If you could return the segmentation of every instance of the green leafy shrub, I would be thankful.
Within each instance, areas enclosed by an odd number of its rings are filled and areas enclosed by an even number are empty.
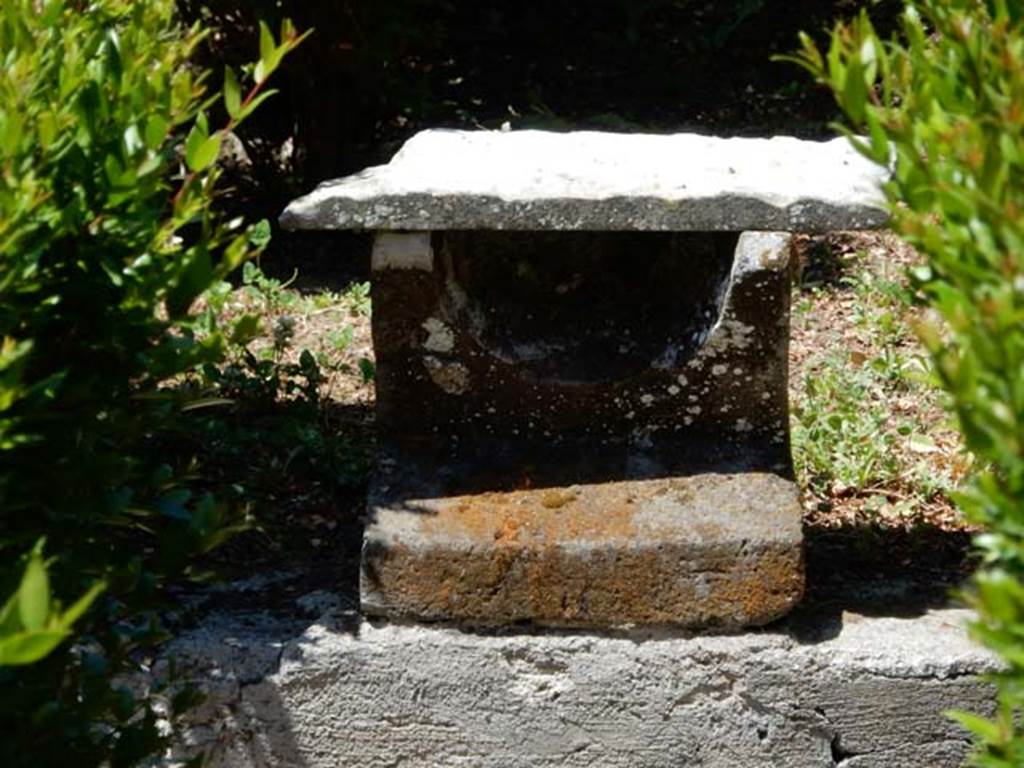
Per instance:
[[[976,540],[985,557],[971,596],[980,613],[974,634],[1003,657],[1007,671],[997,677],[1000,707],[995,719],[958,715],[979,739],[979,766],[1024,766],[1024,739],[1018,729],[1024,703],[1024,339],[1024,1],[1011,0],[915,0],[906,5],[900,38],[882,41],[866,15],[836,28],[826,55],[805,36],[796,60],[832,89],[853,127],[866,138],[851,137],[858,149],[879,163],[891,163],[895,174],[886,189],[896,230],[927,257],[927,266],[916,274],[942,323],[922,324],[919,332],[933,356],[938,376],[951,397],[966,447],[986,469],[957,500],[969,518],[987,526]]]
[[[219,103],[231,131],[268,97],[264,82],[299,39],[290,24],[283,24],[280,44],[262,27],[259,62],[245,70],[246,92],[236,72],[225,71],[222,90],[207,87],[212,75],[196,70],[189,61],[205,33],[179,24],[172,0],[7,0],[0,15],[0,314],[0,578],[1,595],[14,595],[0,613],[0,667],[0,765],[133,765],[158,752],[167,739],[167,722],[194,699],[186,693],[165,699],[163,690],[131,691],[124,681],[164,636],[157,618],[169,580],[192,573],[194,558],[221,543],[245,522],[229,504],[205,488],[193,461],[161,451],[163,433],[181,428],[182,415],[201,404],[188,402],[170,386],[198,367],[219,360],[227,343],[251,332],[251,321],[224,327],[201,324],[192,307],[198,298],[254,253],[261,236],[238,221],[223,221],[211,208],[223,131],[211,130],[205,111]],[[50,599],[54,595],[84,595],[64,613]],[[39,541],[44,535],[53,560],[43,561]]]

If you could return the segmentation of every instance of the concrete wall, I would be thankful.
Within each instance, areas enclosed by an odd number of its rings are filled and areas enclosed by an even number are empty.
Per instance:
[[[181,632],[169,651],[210,694],[187,735],[190,750],[210,750],[215,766],[383,767],[388,766],[561,766],[721,766],[931,768],[959,766],[970,748],[966,734],[940,713],[949,707],[989,711],[994,691],[975,675],[995,669],[995,661],[968,640],[963,626],[970,613],[957,609],[929,610],[905,617],[802,612],[772,629],[738,635],[690,637],[655,632],[611,637],[580,633],[532,633],[476,634],[452,628],[388,624],[363,621],[340,596],[320,591],[296,600],[294,610],[222,610],[209,612],[192,630]]]

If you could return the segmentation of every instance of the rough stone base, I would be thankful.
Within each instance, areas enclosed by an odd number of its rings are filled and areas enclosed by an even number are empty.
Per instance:
[[[371,768],[461,766],[591,768],[595,767],[814,768],[954,768],[970,750],[966,733],[940,713],[951,708],[990,712],[993,690],[974,676],[994,668],[993,660],[969,641],[963,628],[968,612],[945,608],[906,618],[841,615],[794,618],[775,629],[732,636],[691,637],[653,633],[606,637],[570,633],[478,635],[453,629],[360,621],[354,613],[329,608],[338,598],[321,592],[297,602],[325,613],[303,630],[272,614],[211,614],[195,631],[179,634],[170,651],[211,695],[189,734],[193,749],[212,749],[213,765],[228,768],[275,766]]]
[[[361,580],[362,609],[369,614],[435,620],[457,620],[479,625],[498,625],[523,622],[552,626],[605,627],[640,625],[734,628],[767,623],[787,613],[800,599],[804,586],[801,515],[795,483],[771,474],[752,472],[599,483],[415,500],[379,489],[371,494],[371,523],[366,529]]]

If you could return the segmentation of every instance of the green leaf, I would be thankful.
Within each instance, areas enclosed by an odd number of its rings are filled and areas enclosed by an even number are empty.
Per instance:
[[[341,330],[328,333],[328,338],[336,352],[342,352],[350,346],[354,337],[355,328],[351,325],[346,325]]]
[[[106,581],[98,581],[91,586],[90,589],[65,611],[60,615],[58,623],[58,627],[64,630],[70,630],[74,622],[78,620],[92,604],[95,600],[107,587]]]
[[[136,154],[144,148],[143,139],[136,124],[131,124],[123,131],[123,138],[126,156],[129,158]]]
[[[0,610],[0,637],[11,634],[17,631],[22,627],[18,613],[18,593],[16,590],[8,599]]]
[[[260,20],[260,58],[254,71],[254,77],[257,83],[264,83],[276,69],[286,51],[286,46],[277,47],[269,27],[264,22]]]
[[[945,714],[988,743],[997,744],[1003,742],[1003,733],[998,723],[968,712],[960,711],[947,711]]]
[[[259,23],[259,51],[260,59],[264,61],[270,60],[274,55],[276,45],[271,31],[269,27],[262,19]]]
[[[244,346],[250,342],[259,335],[261,328],[260,318],[255,315],[244,315],[235,323],[231,333],[230,341],[233,345],[240,346]]]
[[[850,118],[858,125],[863,123],[866,108],[867,90],[865,86],[864,70],[859,60],[854,59],[848,62],[844,75],[844,81],[842,93],[842,104]]]
[[[251,254],[248,248],[248,241],[247,236],[243,233],[233,239],[225,249],[222,254],[221,262],[218,269],[218,275],[223,277],[234,272],[241,264],[245,263]]]
[[[56,23],[64,9],[64,0],[49,0],[44,6],[41,14],[39,15],[38,22],[41,28],[48,28],[52,26]]]
[[[179,520],[187,521],[191,519],[191,514],[186,506],[192,497],[191,492],[183,488],[175,488],[163,495],[155,504],[156,509],[165,516]]]
[[[202,146],[208,139],[208,126],[205,114],[200,113],[197,118],[185,141],[185,157],[187,166],[191,169],[196,164],[196,160]]]
[[[81,89],[75,101],[76,111],[81,119],[81,126],[87,137],[86,145],[91,143],[99,129],[98,125],[101,119],[103,108],[101,90],[95,80],[89,80]]]
[[[883,165],[888,163],[890,155],[888,139],[882,126],[879,117],[874,109],[868,108],[865,113],[865,120],[869,129],[871,154],[870,157],[876,162]]]
[[[271,225],[267,219],[262,219],[250,227],[248,236],[249,242],[253,247],[261,249],[266,247],[270,242],[272,235]]]
[[[33,554],[28,563],[18,591],[18,598],[19,616],[22,624],[26,629],[34,631],[40,630],[46,625],[50,609],[50,593],[49,580],[41,555]]]
[[[296,30],[294,24],[290,18],[286,17],[281,20],[280,27],[280,34],[279,38],[283,44],[290,44],[296,37]]]
[[[14,155],[18,150],[23,134],[23,123],[20,117],[13,113],[8,113],[4,114],[0,114],[0,148],[8,155]]]
[[[51,111],[47,110],[39,115],[37,122],[38,135],[41,148],[45,150],[52,144],[57,134],[57,124],[55,114]]]
[[[123,68],[121,54],[121,42],[116,27],[111,26],[107,31],[103,47],[103,63],[105,72],[117,83],[120,83],[123,73]]]
[[[278,92],[276,89],[270,89],[261,93],[246,105],[241,111],[238,119],[241,120],[246,118],[254,112],[259,106]]]
[[[191,253],[175,285],[168,293],[166,304],[169,315],[174,319],[184,315],[198,296],[210,286],[214,277],[212,263],[209,252],[203,248],[194,248]]]
[[[250,261],[243,265],[242,279],[244,285],[250,285],[257,281],[261,274],[259,267],[254,262]]]
[[[818,76],[822,75],[824,68],[824,60],[818,47],[811,36],[803,31],[799,31],[798,36],[801,46],[800,50],[807,67]]]
[[[223,91],[225,107],[230,117],[235,120],[241,119],[241,96],[239,83],[235,74],[232,68],[227,66],[224,72],[224,86]]]
[[[369,383],[375,378],[375,365],[373,361],[367,358],[360,358],[358,362],[358,366],[362,375],[364,382]]]
[[[144,131],[144,138],[146,146],[151,150],[156,150],[160,148],[166,139],[170,127],[168,121],[163,115],[155,114],[147,118]]]
[[[864,70],[864,79],[866,88],[870,89],[874,82],[877,72],[876,38],[871,34],[867,34],[862,41],[858,54]],[[866,16],[864,16],[862,20],[866,20]]]
[[[187,163],[191,171],[198,173],[209,167],[216,159],[220,150],[222,135],[218,132],[205,140],[197,147],[192,155],[187,157]]]
[[[104,159],[104,170],[110,186],[115,187],[119,186],[121,178],[125,170],[121,164],[117,156],[113,154],[108,154]]]
[[[23,632],[0,638],[0,666],[11,666],[32,664],[42,659],[50,653],[68,636],[68,632],[49,630],[50,631]]]

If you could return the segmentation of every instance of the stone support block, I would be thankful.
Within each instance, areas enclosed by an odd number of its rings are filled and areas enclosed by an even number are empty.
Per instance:
[[[372,614],[488,625],[523,622],[548,625],[603,627],[639,624],[734,628],[772,621],[799,601],[803,584],[801,512],[790,474],[786,394],[790,236],[783,233],[443,233],[379,234],[374,251],[374,316],[381,459],[372,483],[363,558],[362,604]]]
[[[967,611],[945,608],[899,618],[842,613],[824,617],[800,616],[770,630],[734,636],[689,637],[670,633],[636,633],[604,637],[573,633],[475,634],[450,628],[374,623],[331,608],[314,623],[285,620],[280,609],[271,614],[219,613],[208,616],[193,630],[180,633],[167,652],[210,696],[189,727],[182,753],[210,750],[214,768],[389,768],[435,768],[462,766],[486,768],[958,768],[970,751],[968,734],[941,713],[952,708],[991,713],[995,692],[978,675],[996,670],[995,660],[969,641],[964,628]],[[299,600],[305,607],[329,607],[336,597],[322,592]]]

